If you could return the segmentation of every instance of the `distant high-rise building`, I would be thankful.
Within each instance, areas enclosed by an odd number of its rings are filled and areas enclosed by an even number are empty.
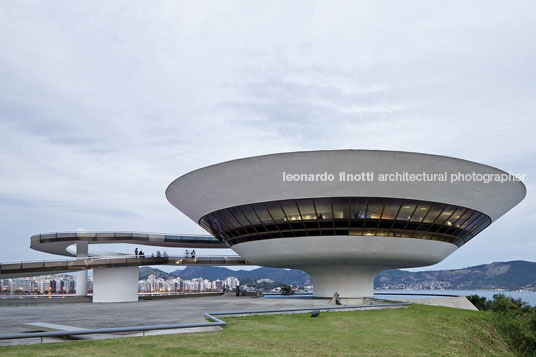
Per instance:
[[[237,285],[241,284],[240,283],[239,280],[235,277],[229,277],[224,280],[224,284],[231,289],[235,289]]]

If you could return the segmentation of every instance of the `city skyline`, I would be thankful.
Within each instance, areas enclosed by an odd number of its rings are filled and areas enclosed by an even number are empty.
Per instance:
[[[236,289],[240,284],[240,280],[235,277],[228,277],[224,279],[217,279],[212,281],[201,277],[189,279],[185,279],[178,277],[168,277],[167,279],[157,278],[153,273],[145,279],[138,280],[138,293],[154,293],[177,292],[187,293],[194,292],[223,291],[224,287],[231,290]],[[28,293],[31,294],[75,294],[76,290],[75,283],[75,276],[67,274],[50,274],[41,276],[3,279],[0,279],[0,294],[11,294],[11,295]],[[88,291],[92,291],[92,277],[88,278]]]

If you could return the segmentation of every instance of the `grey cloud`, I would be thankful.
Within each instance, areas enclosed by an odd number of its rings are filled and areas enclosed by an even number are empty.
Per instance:
[[[91,229],[128,229],[190,233],[201,230],[167,203],[163,191],[174,178],[196,168],[234,158],[294,150],[360,148],[430,152],[479,161],[514,172],[526,172],[529,194],[521,205],[439,266],[447,268],[496,260],[529,259],[536,254],[534,245],[523,244],[533,236],[529,224],[536,206],[533,198],[536,116],[534,56],[536,51],[535,3],[523,0],[515,4],[455,1],[426,5],[419,1],[379,3],[344,1],[335,4],[323,2],[275,2],[258,7],[245,2],[219,3],[195,3],[118,1],[108,4],[70,2],[48,3],[5,3],[0,9],[0,200],[4,214],[11,218],[0,223],[7,236],[21,237],[12,244],[8,238],[0,238],[2,245],[10,244],[10,249],[0,253],[0,261],[28,254],[27,234],[48,230],[84,227]],[[506,238],[511,244],[506,252],[500,248]]]

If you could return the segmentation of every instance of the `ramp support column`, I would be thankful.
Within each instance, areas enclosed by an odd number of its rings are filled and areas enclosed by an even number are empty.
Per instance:
[[[88,270],[84,270],[75,273],[75,284],[76,296],[87,296],[88,292]],[[76,243],[76,257],[88,257],[88,241],[81,241]]]

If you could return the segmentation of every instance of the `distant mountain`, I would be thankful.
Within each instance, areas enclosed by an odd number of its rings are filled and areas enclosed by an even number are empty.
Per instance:
[[[145,266],[139,268],[139,279],[141,280],[145,280],[147,279],[149,275],[154,275],[158,278],[168,279],[169,275],[168,273],[158,269],[150,267],[145,267]]]
[[[509,262],[500,262],[470,267],[461,269],[434,271],[411,272],[399,270],[387,270],[377,275],[375,281],[375,287],[382,289],[429,289],[433,288],[456,289],[506,289],[510,290],[525,289],[536,289],[536,263],[524,261],[511,261]],[[233,270],[222,267],[200,266],[188,266],[183,270],[179,270],[169,273],[150,267],[140,267],[140,279],[146,279],[150,274],[154,274],[159,278],[178,277],[189,279],[201,277],[210,280],[224,279],[231,276],[242,280],[247,279],[257,280],[262,279],[269,279],[286,284],[301,285],[312,285],[312,279],[308,274],[302,271],[263,267],[252,270]]]
[[[185,279],[189,279],[202,277],[209,280],[222,280],[231,276],[239,279],[251,279],[255,280],[264,279],[269,279],[286,284],[303,285],[311,284],[312,280],[310,276],[304,272],[299,270],[290,270],[279,268],[275,268],[263,267],[252,270],[231,270],[227,268],[204,266],[189,266],[182,270],[177,270],[169,274],[172,276],[176,276]]]
[[[524,261],[511,261],[509,262],[499,262],[460,269],[435,271],[410,272],[398,270],[390,270],[379,273],[375,280],[375,288],[409,288],[413,289],[418,288],[478,289],[506,289],[510,290],[525,289],[536,289],[536,263]]]

